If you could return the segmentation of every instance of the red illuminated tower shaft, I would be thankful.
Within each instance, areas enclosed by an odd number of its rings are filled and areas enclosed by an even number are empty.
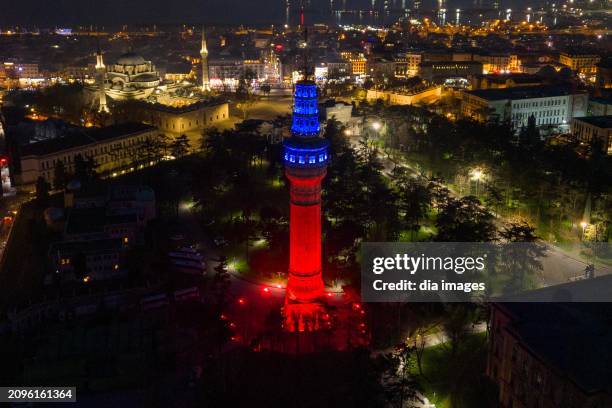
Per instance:
[[[321,262],[321,182],[326,173],[325,168],[312,170],[306,168],[297,175],[295,169],[287,170],[286,174],[291,184],[290,191],[290,250],[288,294],[289,298],[303,303],[316,301],[323,295],[323,286]]]

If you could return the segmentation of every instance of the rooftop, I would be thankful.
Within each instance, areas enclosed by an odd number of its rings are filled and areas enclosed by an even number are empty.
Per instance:
[[[456,61],[449,60],[445,61],[426,61],[419,64],[421,66],[425,67],[437,65],[447,65],[452,66],[456,65],[463,66],[467,65],[470,66],[483,66],[482,62],[478,61]]]
[[[594,51],[596,50],[574,47],[569,47],[560,52],[560,54],[563,54],[571,56],[599,56],[598,52]]]
[[[502,100],[509,99],[513,100],[528,99],[543,98],[547,97],[564,96],[572,94],[580,93],[580,91],[573,91],[571,88],[562,86],[538,86],[518,87],[498,89],[489,89],[466,91],[466,93],[488,100]]]
[[[203,108],[208,107],[218,106],[226,103],[226,101],[218,98],[213,98],[208,100],[194,101],[194,103],[185,105],[177,106],[173,106],[160,103],[150,103],[143,101],[136,101],[135,103],[139,104],[143,108],[158,111],[170,113],[177,114],[193,111]]]
[[[480,78],[484,78],[488,80],[488,81],[502,83],[508,80],[511,80],[516,83],[532,83],[541,82],[542,78],[538,75],[522,73],[511,73],[507,74],[482,74],[477,76]]]
[[[110,251],[114,251],[122,249],[123,245],[121,239],[117,238],[107,238],[109,239],[104,239],[81,241],[63,242],[53,243],[50,248],[49,252],[53,254],[59,253],[65,256],[80,253],[102,253]]]
[[[137,214],[135,213],[107,215],[105,207],[95,207],[93,208],[74,208],[70,211],[65,228],[66,234],[98,233],[104,232],[104,227],[108,225],[119,225],[137,223]]]
[[[100,128],[86,128],[82,127],[63,136],[26,145],[21,148],[21,157],[32,156],[43,156],[107,140],[138,133],[154,130],[155,128],[151,126],[139,123],[126,123]]]
[[[612,325],[609,317],[612,313],[612,303],[505,303],[499,307],[515,317],[509,329],[518,336],[520,342],[532,353],[552,367],[568,377],[581,388],[586,391],[610,390],[610,378],[612,378],[612,357],[609,352],[609,347],[612,342]]]
[[[143,57],[133,52],[129,52],[120,56],[117,61],[117,64],[122,65],[140,65],[145,63],[146,62]]]
[[[612,128],[612,115],[606,116],[594,116],[575,118],[575,120],[581,121],[600,128],[607,129]]]

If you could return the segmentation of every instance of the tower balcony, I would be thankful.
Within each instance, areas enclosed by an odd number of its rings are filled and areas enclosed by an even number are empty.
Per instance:
[[[311,169],[325,168],[328,164],[329,159],[328,148],[329,144],[327,140],[317,137],[307,139],[293,136],[285,141],[283,147],[283,157],[286,168],[296,168]]]

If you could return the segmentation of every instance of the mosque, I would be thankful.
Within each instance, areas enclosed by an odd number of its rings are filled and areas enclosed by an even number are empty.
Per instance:
[[[114,100],[139,99],[145,99],[149,97],[162,82],[161,78],[154,65],[151,61],[145,61],[143,57],[133,52],[129,52],[120,56],[115,64],[109,66],[106,72],[105,79],[105,91],[106,95]]]
[[[172,106],[182,106],[197,102],[202,95],[193,92],[195,84],[184,82],[178,82],[163,80],[159,72],[151,61],[147,61],[143,57],[132,51],[127,52],[119,57],[116,62],[108,66],[104,64],[102,52],[99,48],[96,54],[96,84],[90,89],[97,95],[98,110],[102,112],[108,112],[107,97],[115,101],[136,100],[143,100],[154,103],[160,103]],[[201,93],[208,94],[210,90],[209,82],[206,39],[203,29],[202,36],[202,43],[200,53],[202,57],[202,72],[201,84],[197,87]]]

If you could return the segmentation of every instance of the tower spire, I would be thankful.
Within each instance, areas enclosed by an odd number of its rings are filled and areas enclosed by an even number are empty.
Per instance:
[[[202,92],[209,92],[210,90],[209,74],[208,69],[208,59],[207,61],[208,53],[205,32],[205,28],[206,27],[202,26],[201,49],[200,51],[202,68]]]
[[[308,80],[310,76],[311,72],[309,67],[308,56],[308,29],[305,23],[305,9],[302,1],[300,12],[300,23],[303,29],[303,35],[304,47],[302,59],[303,65],[302,69],[303,73],[304,80]]]

